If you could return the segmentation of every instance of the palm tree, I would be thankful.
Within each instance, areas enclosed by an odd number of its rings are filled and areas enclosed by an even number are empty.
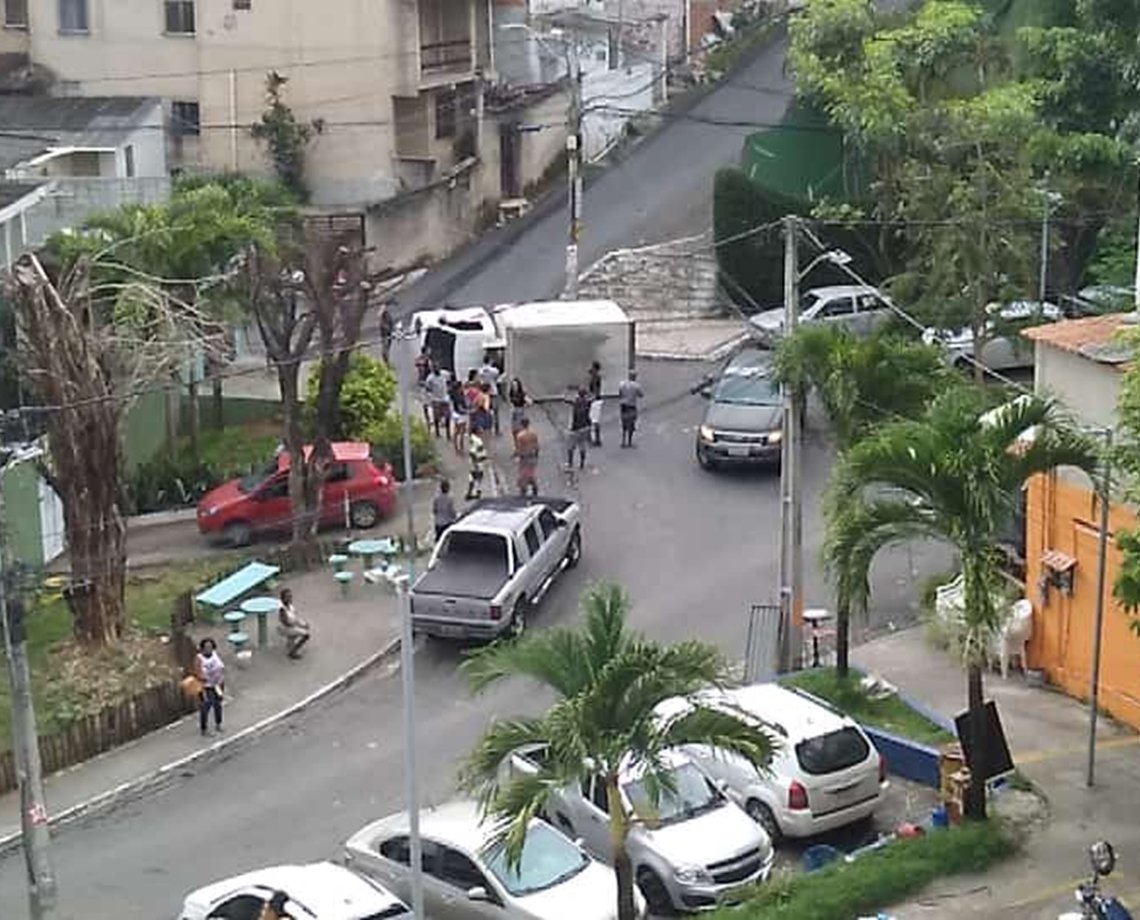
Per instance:
[[[695,640],[662,646],[628,630],[628,597],[621,587],[604,583],[588,590],[583,599],[584,622],[580,630],[554,629],[541,633],[529,632],[515,641],[496,643],[471,655],[461,666],[476,693],[507,677],[526,677],[550,689],[558,699],[543,716],[496,721],[468,757],[461,774],[461,786],[478,795],[488,816],[496,819],[510,859],[518,859],[528,823],[542,812],[550,792],[596,777],[606,788],[614,867],[618,883],[618,920],[635,918],[634,880],[626,843],[632,824],[640,819],[625,809],[619,786],[619,772],[630,769],[645,771],[647,789],[669,791],[672,780],[663,760],[664,751],[683,744],[707,744],[740,754],[763,769],[769,764],[774,743],[767,731],[742,715],[720,707],[711,709],[697,702],[683,715],[664,724],[654,717],[654,707],[667,698],[689,695],[702,688],[723,684],[728,678],[725,661],[712,646]],[[536,774],[506,777],[504,767],[511,754],[531,744],[544,746],[547,752]]]
[[[1093,472],[1097,453],[1088,439],[1066,426],[1054,403],[1024,396],[987,413],[984,393],[971,389],[953,389],[936,399],[921,419],[890,422],[851,447],[841,459],[833,484],[827,540],[846,600],[859,602],[866,597],[869,567],[878,549],[917,537],[937,539],[952,546],[961,558],[964,581],[964,661],[967,671],[969,731],[975,763],[984,763],[985,733],[983,675],[989,643],[999,622],[992,589],[999,579],[996,543],[1020,488],[1031,476],[1068,465]],[[969,817],[985,817],[984,782],[974,782],[969,790],[966,811]]]

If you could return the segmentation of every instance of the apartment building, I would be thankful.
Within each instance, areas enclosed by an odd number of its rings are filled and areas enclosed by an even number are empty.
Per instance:
[[[58,96],[158,96],[166,106],[171,167],[188,171],[271,172],[264,149],[248,130],[264,113],[267,75],[272,71],[286,78],[285,101],[300,120],[321,126],[307,150],[307,180],[317,207],[361,209],[432,184],[477,153],[481,131],[483,83],[494,75],[489,0],[174,0],[1,0],[4,27],[0,32],[0,59],[14,62],[24,58],[53,77],[51,93]]]

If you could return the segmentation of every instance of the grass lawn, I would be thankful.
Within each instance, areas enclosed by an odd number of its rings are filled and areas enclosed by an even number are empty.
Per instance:
[[[1016,843],[995,821],[968,823],[951,830],[931,832],[920,838],[897,841],[852,863],[836,863],[816,873],[778,876],[759,888],[756,895],[735,908],[725,909],[713,915],[720,920],[849,920],[860,915],[874,914],[913,895],[937,878],[982,871],[1011,855],[1016,849]]]
[[[908,739],[936,746],[955,740],[953,735],[911,708],[896,696],[873,700],[860,686],[861,676],[853,672],[841,681],[833,668],[818,668],[795,673],[786,679],[786,683],[799,687],[827,701],[860,723],[879,728]]]
[[[29,657],[39,733],[48,734],[75,718],[98,710],[124,693],[135,693],[174,674],[174,664],[160,636],[168,632],[175,597],[240,564],[233,557],[209,557],[129,573],[126,591],[128,635],[114,647],[93,652],[71,641],[71,614],[60,594],[49,589],[29,606],[27,620]],[[8,675],[0,663],[0,750],[8,749],[11,713]]]

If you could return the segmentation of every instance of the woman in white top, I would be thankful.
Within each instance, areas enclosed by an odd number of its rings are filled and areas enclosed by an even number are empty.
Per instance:
[[[216,644],[212,638],[205,638],[200,641],[195,661],[195,673],[202,685],[199,701],[200,732],[204,736],[208,734],[208,715],[213,709],[216,732],[222,732],[222,705],[224,694],[225,666],[217,652]]]
[[[291,590],[286,588],[281,591],[280,596],[279,619],[279,629],[286,639],[286,647],[288,658],[297,659],[301,657],[301,649],[309,640],[311,636],[311,630],[308,623],[296,615]]]

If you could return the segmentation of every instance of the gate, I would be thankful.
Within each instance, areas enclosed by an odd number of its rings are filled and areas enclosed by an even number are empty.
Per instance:
[[[745,683],[752,683],[770,681],[777,675],[779,658],[781,610],[779,605],[765,605],[755,604],[750,607],[747,630],[745,652]]]

